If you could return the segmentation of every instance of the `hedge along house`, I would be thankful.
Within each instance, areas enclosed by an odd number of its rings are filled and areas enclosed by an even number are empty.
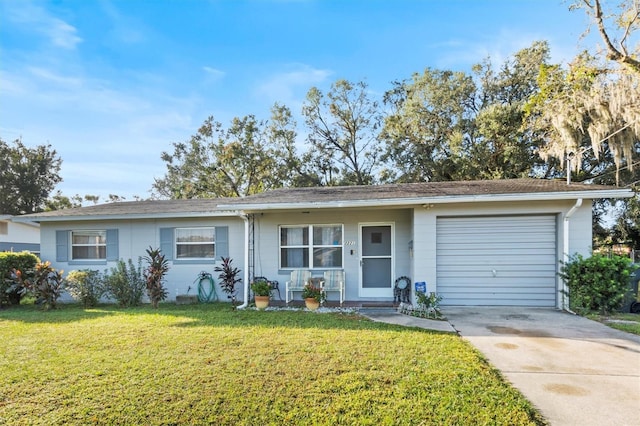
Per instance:
[[[21,219],[40,222],[42,258],[63,269],[106,269],[119,259],[138,259],[149,246],[160,247],[172,262],[166,282],[172,298],[188,291],[200,271],[212,272],[222,256],[230,256],[243,272],[244,284],[238,296],[248,303],[248,284],[253,276],[262,276],[279,281],[281,294],[293,270],[305,269],[317,276],[328,270],[340,270],[345,272],[345,299],[353,303],[392,302],[394,282],[398,277],[407,276],[414,282],[425,282],[429,291],[442,295],[442,305],[494,305],[563,307],[562,284],[557,275],[561,260],[569,254],[590,254],[592,241],[592,221],[591,200],[598,198],[622,198],[634,196],[630,189],[533,179],[397,184],[388,185],[282,189],[242,198],[124,202],[29,215]],[[338,296],[329,292],[329,301],[335,301]]]

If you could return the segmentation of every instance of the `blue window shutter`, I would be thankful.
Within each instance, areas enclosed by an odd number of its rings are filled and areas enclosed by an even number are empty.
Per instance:
[[[106,229],[106,261],[117,261],[119,258],[119,250],[118,229]]]
[[[174,248],[174,228],[160,228],[160,250],[165,256],[166,260],[173,260]]]
[[[67,262],[69,254],[69,231],[63,230],[56,230],[56,262]]]
[[[229,257],[229,231],[227,226],[215,226],[215,256],[218,260],[221,257]]]

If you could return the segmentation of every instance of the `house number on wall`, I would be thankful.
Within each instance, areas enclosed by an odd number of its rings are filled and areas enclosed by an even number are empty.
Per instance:
[[[346,241],[343,243],[347,246],[351,246],[356,245],[356,242],[354,241]]]

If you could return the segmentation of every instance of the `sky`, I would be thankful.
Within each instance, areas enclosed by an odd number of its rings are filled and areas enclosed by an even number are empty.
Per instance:
[[[252,114],[266,120],[274,102],[287,105],[298,119],[300,144],[305,144],[300,109],[311,86],[326,91],[335,80],[366,81],[373,96],[381,97],[394,81],[406,79],[429,68],[466,71],[489,56],[497,66],[514,53],[540,39],[549,41],[553,62],[567,63],[586,45],[581,37],[589,23],[583,11],[570,11],[568,2],[560,0],[153,0],[0,0],[0,138],[6,142],[20,138],[26,146],[51,145],[62,159],[61,182],[55,187],[65,195],[98,195],[103,203],[111,193],[128,199],[150,197],[154,179],[163,177],[167,167],[161,159],[162,151],[173,152],[173,143],[188,141],[209,115],[227,126],[233,118]]]

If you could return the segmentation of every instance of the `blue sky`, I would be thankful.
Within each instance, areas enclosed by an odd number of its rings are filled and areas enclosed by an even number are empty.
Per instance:
[[[54,0],[50,1],[0,0],[0,138],[8,142],[20,137],[27,146],[50,144],[63,159],[61,174],[64,181],[56,187],[67,196],[93,194],[105,201],[108,194],[148,197],[154,177],[163,177],[166,168],[160,157],[162,151],[172,151],[172,142],[186,141],[210,114],[226,125],[233,117],[251,114],[266,119],[274,102],[288,105],[297,116],[307,91],[313,86],[326,90],[336,79],[366,80],[373,95],[380,96],[391,87],[391,81],[405,79],[427,67],[465,71],[489,55],[496,64],[536,40],[548,40],[554,62],[567,62],[586,45],[580,38],[588,23],[583,11],[569,12],[568,3],[561,0],[251,0]]]

